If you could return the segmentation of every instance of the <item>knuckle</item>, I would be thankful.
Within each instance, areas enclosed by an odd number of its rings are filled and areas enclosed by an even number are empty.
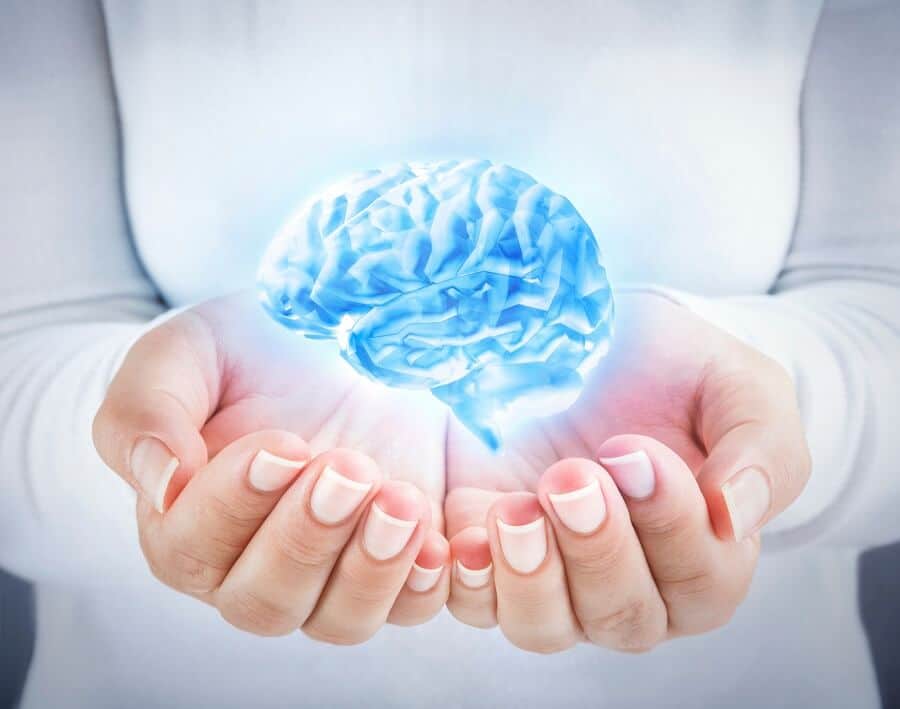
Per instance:
[[[172,537],[167,535],[158,526],[148,530],[147,525],[139,525],[139,543],[150,571],[156,579],[173,589],[187,593],[209,593],[215,591],[224,579],[231,566],[231,559],[217,558],[216,554],[209,551],[215,547],[215,540],[198,541],[190,537]]]
[[[340,565],[335,574],[335,583],[344,589],[350,602],[364,608],[380,606],[389,600],[393,600],[401,589],[398,574],[378,573],[366,568],[361,564],[346,563]]]
[[[174,570],[169,562],[170,549],[162,546],[157,535],[150,533],[146,525],[139,525],[139,543],[151,574],[159,581],[165,585],[177,590],[182,590],[178,580],[174,574]]]
[[[153,577],[158,581],[167,586],[173,587],[169,580],[163,566],[153,557],[149,555],[145,552],[144,555],[149,569]]]
[[[641,520],[639,524],[641,535],[648,535],[660,540],[669,541],[673,540],[696,527],[696,521],[684,510],[677,510],[666,509]]]
[[[193,593],[209,593],[215,590],[221,582],[227,572],[228,567],[211,563],[199,552],[190,545],[171,547],[166,555],[164,575],[169,579],[169,584],[181,591]]]
[[[196,513],[197,525],[213,529],[218,528],[227,529],[236,537],[249,538],[256,530],[260,522],[260,513],[246,500],[239,496],[231,500],[227,500],[216,494],[210,494],[199,504]]]
[[[231,593],[219,603],[219,612],[226,621],[239,629],[261,636],[278,636],[288,634],[296,630],[299,624],[287,611],[278,605],[251,591],[236,591]]]
[[[657,583],[661,593],[668,603],[672,605],[695,604],[706,604],[716,588],[715,580],[712,575],[706,571],[701,571],[696,573],[685,575],[669,580],[658,579]]]
[[[627,537],[624,530],[614,530],[610,529],[602,540],[588,540],[571,548],[566,549],[564,554],[567,573],[587,580],[594,579],[599,582],[611,575],[621,566],[625,551]]]
[[[332,549],[321,542],[322,540],[315,535],[305,533],[301,525],[275,526],[273,538],[273,543],[278,554],[297,570],[304,571],[316,570],[331,565],[335,554]]]
[[[608,646],[620,650],[632,652],[642,652],[653,648],[662,637],[664,631],[651,605],[644,599],[638,598],[630,601],[614,612],[582,621],[582,627],[587,637],[596,644]]]
[[[707,632],[725,625],[729,622],[746,594],[751,575],[739,572],[728,573],[707,570],[658,584],[669,611],[670,629],[674,632],[687,635]]]

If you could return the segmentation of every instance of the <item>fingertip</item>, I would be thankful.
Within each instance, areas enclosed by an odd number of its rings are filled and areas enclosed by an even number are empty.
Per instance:
[[[354,482],[366,484],[380,481],[384,479],[384,475],[377,463],[370,457],[353,449],[337,448],[322,454],[316,458],[316,463],[322,468],[330,468],[342,476]]]
[[[416,558],[407,580],[407,586],[416,593],[427,593],[436,587],[442,575],[449,559],[450,553],[449,543],[441,534],[431,528],[427,533],[421,549]]]
[[[278,429],[268,429],[247,434],[236,439],[218,453],[213,459],[212,463],[240,475],[245,475],[251,486],[260,491],[270,491],[284,486],[309,462],[310,450],[308,443],[299,436],[289,431]]]
[[[465,569],[473,571],[479,571],[490,566],[492,562],[489,539],[487,531],[484,527],[473,526],[464,529],[457,533],[449,542],[452,559],[462,564]]]
[[[429,529],[426,535],[423,545],[414,563],[425,569],[434,569],[445,565],[450,557],[450,546],[448,541],[437,531],[433,529]]]
[[[621,457],[641,451],[647,451],[648,447],[654,447],[657,445],[661,445],[657,439],[648,436],[637,434],[621,434],[608,439],[597,449],[596,454],[597,459],[612,458]]]
[[[431,518],[431,505],[420,490],[412,484],[404,481],[385,481],[373,502],[373,506],[377,506],[382,513],[398,520],[407,522],[420,521],[430,524]]]
[[[530,493],[510,493],[497,501],[489,512],[489,530],[495,561],[499,564],[504,563],[517,574],[528,575],[543,567],[550,550],[555,548],[555,541],[551,532],[548,532],[545,514],[537,495]]]
[[[573,458],[560,461],[546,470],[539,483],[538,490],[541,503],[554,524],[555,529],[559,532],[560,526],[569,531],[581,535],[593,534],[600,528],[607,517],[607,507],[606,496],[609,491],[603,489],[613,484],[604,470],[596,463],[590,460]]]
[[[633,434],[627,434],[614,437],[606,441],[597,451],[597,458],[600,464],[609,474],[624,497],[632,501],[650,500],[660,495],[676,494],[687,487],[696,488],[696,479],[686,461],[676,452],[655,438]]]
[[[788,426],[786,432],[774,433],[768,425],[749,423],[731,430],[716,443],[698,474],[698,482],[707,502],[716,533],[720,538],[740,541],[751,536],[789,505],[800,493],[808,480],[809,472],[808,450],[801,435],[795,435]]]
[[[92,425],[92,437],[95,449],[104,463],[144,496],[159,510],[165,508],[193,474],[208,462],[207,448],[197,426],[188,413],[173,399],[160,393],[151,394],[145,393],[141,402],[136,395],[111,390],[95,416]]]
[[[596,462],[582,458],[568,458],[559,461],[550,466],[544,473],[539,482],[538,489],[540,493],[553,494],[566,494],[583,488],[595,480],[600,467]]]
[[[726,520],[719,520],[718,524],[724,531],[726,527],[730,527],[730,537],[735,541],[740,542],[755,533],[765,522],[771,510],[772,504],[771,482],[765,472],[760,467],[752,466],[740,471],[727,480],[720,488],[720,497],[724,507]]]
[[[307,441],[295,433],[286,430],[276,429],[270,429],[258,432],[261,439],[259,447],[272,455],[285,460],[304,462],[308,462],[311,456],[310,447]]]
[[[494,502],[488,513],[488,519],[497,521],[508,526],[520,526],[530,524],[543,517],[543,509],[536,494],[525,492],[516,492],[505,495]]]
[[[453,616],[463,623],[473,627],[486,629],[497,626],[496,603],[496,594],[493,582],[493,563],[487,530],[480,526],[472,526],[459,531],[450,541],[452,568],[450,594],[447,603],[448,609]]]
[[[168,510],[198,470],[202,469],[208,462],[205,448],[199,434],[195,432],[198,440],[190,441],[186,431],[174,445],[170,445],[165,439],[172,441],[171,437],[148,435],[142,435],[136,439],[128,457],[129,476],[138,493],[144,497],[157,512],[161,514]]]

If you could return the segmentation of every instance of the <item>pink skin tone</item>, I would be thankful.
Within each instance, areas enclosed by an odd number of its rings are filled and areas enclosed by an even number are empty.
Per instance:
[[[426,406],[420,394],[384,389],[360,380],[328,349],[285,331],[262,317],[252,297],[238,295],[200,305],[145,335],[129,353],[94,423],[95,444],[106,463],[139,491],[138,521],[147,564],[164,583],[216,606],[228,622],[258,635],[284,634],[298,629],[328,643],[363,643],[385,622],[411,626],[431,618],[445,603],[459,620],[479,628],[499,625],[511,642],[524,649],[552,653],[583,641],[634,653],[683,634],[703,632],[725,623],[745,595],[759,552],[759,528],[796,498],[809,474],[809,462],[791,382],[775,363],[656,294],[633,294],[619,297],[619,329],[613,350],[588,381],[581,399],[567,413],[531,424],[508,436],[501,456],[491,455],[439,407]]]

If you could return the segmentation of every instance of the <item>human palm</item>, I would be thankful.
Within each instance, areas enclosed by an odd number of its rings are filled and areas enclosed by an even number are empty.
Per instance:
[[[696,474],[706,458],[700,407],[703,386],[713,372],[725,380],[729,374],[715,369],[725,350],[733,358],[733,339],[666,298],[652,294],[632,294],[619,297],[616,333],[610,353],[587,379],[581,398],[567,411],[544,419],[536,419],[508,432],[500,453],[490,451],[426,393],[385,387],[361,377],[337,356],[333,343],[308,340],[268,320],[250,292],[244,292],[202,305],[196,312],[209,323],[220,353],[221,388],[216,408],[203,430],[211,455],[233,440],[252,431],[275,427],[298,432],[316,452],[336,447],[352,448],[373,457],[387,476],[416,484],[440,510],[446,492],[457,491],[454,502],[465,502],[464,488],[495,492],[535,491],[542,473],[559,460],[576,457],[595,459],[604,441],[623,433],[651,436],[676,452]],[[461,527],[461,520],[449,520],[448,536]],[[729,361],[727,371],[740,371],[743,362]],[[465,522],[471,522],[473,511],[467,503]],[[712,391],[722,397],[729,392]]]
[[[448,525],[455,531],[474,519],[476,501],[491,499],[474,492],[467,501],[466,488],[495,491],[536,491],[541,474],[557,461],[575,457],[595,459],[604,441],[621,434],[637,434],[652,437],[674,450],[696,473],[706,456],[698,425],[698,401],[705,373],[729,336],[717,332],[677,304],[653,294],[622,295],[618,300],[616,331],[609,354],[589,376],[579,400],[566,412],[527,423],[508,434],[501,452],[495,455],[483,447],[459,424],[451,420],[447,448],[447,491],[456,491],[449,510],[465,516],[465,521],[448,519]]]
[[[360,377],[337,354],[332,342],[309,340],[274,323],[265,314],[250,291],[245,291],[201,305],[195,313],[208,324],[219,353],[219,389],[215,411],[202,430],[211,455],[238,438],[256,430],[278,428],[295,432],[309,442],[313,454],[335,448],[352,448],[373,458],[387,478],[411,482],[427,495],[432,503],[435,527],[441,529],[442,507],[444,491],[444,448],[447,416],[442,407],[424,393],[388,388]]]
[[[578,401],[568,411],[506,432],[503,451],[492,454],[427,393],[391,389],[362,378],[336,355],[333,343],[306,340],[268,320],[250,292],[203,303],[145,335],[130,351],[95,421],[95,441],[106,463],[147,496],[138,507],[138,524],[150,566],[167,584],[215,604],[234,625],[265,634],[301,629],[331,642],[360,642],[387,620],[410,624],[429,618],[445,600],[460,620],[480,626],[498,623],[518,646],[550,652],[584,639],[619,649],[644,649],[670,636],[707,630],[723,623],[743,597],[755,564],[760,526],[794,499],[808,476],[809,464],[792,383],[777,364],[664,297],[648,293],[619,294],[616,333],[611,351],[589,378]],[[349,479],[337,487],[371,491],[335,529],[317,523],[311,494],[335,467]],[[267,485],[278,465],[291,474],[275,487],[250,492],[246,487],[263,452]],[[373,518],[392,554],[391,570],[366,551]],[[135,454],[148,437],[154,441],[155,456]],[[452,574],[443,572],[451,558],[459,563]]]
[[[668,638],[710,630],[726,622],[745,595],[756,563],[761,525],[797,495],[809,474],[809,460],[793,387],[781,366],[666,297],[650,292],[635,292],[618,297],[617,331],[610,353],[591,374],[578,401],[567,412],[530,423],[507,435],[503,452],[492,456],[456,423],[448,431],[446,525],[453,555],[467,568],[482,568],[494,578],[492,584],[465,583],[473,574],[461,573],[451,591],[450,610],[462,621],[481,627],[499,623],[509,640],[522,648],[550,653],[584,640],[627,651],[645,650]]]

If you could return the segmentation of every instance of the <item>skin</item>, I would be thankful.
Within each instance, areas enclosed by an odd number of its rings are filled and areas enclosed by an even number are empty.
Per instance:
[[[333,345],[307,341],[269,321],[248,293],[212,301],[180,314],[144,336],[130,351],[96,418],[94,442],[106,463],[137,489],[129,458],[135,442],[149,435],[161,440],[181,460],[160,513],[139,494],[137,518],[148,566],[165,584],[217,607],[228,622],[256,634],[275,635],[300,629],[318,640],[336,643],[364,642],[385,622],[409,625],[426,621],[446,603],[456,618],[477,628],[498,625],[513,644],[529,651],[556,652],[582,641],[630,652],[643,651],[679,635],[705,632],[726,623],[747,592],[759,551],[759,528],[793,501],[809,477],[809,460],[792,382],[777,364],[674,303],[650,292],[620,295],[614,348],[591,376],[579,401],[566,413],[524,426],[506,439],[502,455],[492,455],[423,393],[392,390],[362,380],[334,355]],[[374,487],[350,518],[336,526],[321,525],[309,510],[309,493],[326,464]],[[762,519],[736,537],[722,485],[748,466],[761,470],[772,495]],[[374,500],[388,513],[418,523],[407,545],[398,556],[382,563],[366,553],[360,532]],[[498,519],[517,526],[544,518],[547,553],[534,571],[519,574],[505,559],[498,534]],[[548,495],[580,489],[595,479],[602,495],[605,516],[590,533],[570,531],[558,516]],[[653,467],[654,492],[644,499],[629,499],[598,460],[643,450]],[[284,489],[262,494],[248,485],[247,469],[258,450],[293,459],[313,458]],[[445,567],[436,586],[422,594],[403,584],[415,561],[425,568]],[[457,561],[470,570],[493,566],[486,583],[475,589],[462,584]]]

